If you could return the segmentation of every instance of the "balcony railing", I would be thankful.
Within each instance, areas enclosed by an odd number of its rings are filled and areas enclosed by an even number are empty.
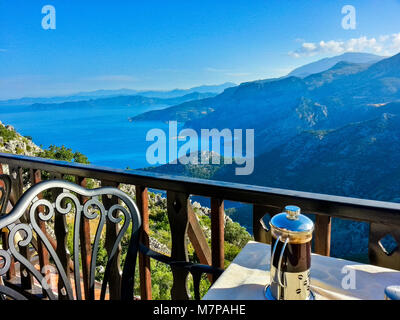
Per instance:
[[[48,172],[51,178],[62,178],[66,175],[75,177],[75,182],[85,187],[87,178],[99,180],[102,186],[118,186],[122,184],[134,185],[136,189],[136,201],[142,215],[143,229],[141,240],[144,245],[149,245],[149,227],[148,188],[167,191],[167,208],[171,234],[171,258],[187,262],[188,256],[185,238],[188,236],[201,263],[220,268],[224,268],[224,199],[253,205],[253,233],[256,241],[270,243],[271,236],[262,219],[267,214],[271,216],[281,211],[285,205],[292,204],[301,207],[303,212],[315,214],[314,252],[323,255],[330,255],[332,217],[361,221],[369,224],[369,236],[368,255],[371,264],[400,270],[400,250],[398,246],[390,255],[382,249],[379,241],[389,233],[400,242],[400,204],[288,190],[184,177],[134,170],[124,170],[23,156],[0,153],[0,174],[8,165],[8,171],[12,181],[11,204],[15,204],[23,192],[23,172],[29,171],[31,184],[41,182],[41,172]],[[191,207],[189,198],[191,194],[211,198],[211,249]],[[151,299],[150,259],[140,253],[139,260],[141,299]],[[186,299],[190,296],[186,285],[188,273],[182,270],[173,269],[173,285],[171,293],[173,299]],[[81,253],[83,257],[90,257],[90,229],[88,224],[83,226],[86,231],[81,240]],[[83,280],[88,276],[89,265],[84,266],[86,260],[82,259]],[[45,263],[45,252],[37,247],[41,265]],[[112,237],[116,234],[107,233],[105,238]]]

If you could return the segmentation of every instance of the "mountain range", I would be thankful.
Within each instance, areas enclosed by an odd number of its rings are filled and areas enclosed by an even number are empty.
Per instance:
[[[193,100],[202,99],[215,96],[217,93],[205,93],[194,92],[181,96],[170,98],[163,98],[147,97],[139,95],[121,95],[110,97],[75,101],[71,101],[59,103],[35,103],[30,106],[38,110],[45,109],[64,108],[68,107],[85,108],[89,107],[93,108],[100,107],[126,107],[153,106],[155,105],[170,106]]]
[[[335,65],[340,62],[357,63],[364,64],[370,64],[375,63],[385,58],[385,57],[367,53],[348,52],[341,55],[322,59],[305,65],[295,69],[288,74],[288,76],[294,76],[303,78],[308,76],[312,74],[319,73],[327,70],[331,68]]]
[[[146,90],[123,89],[113,90],[99,90],[87,92],[82,92],[70,95],[63,96],[43,97],[28,97],[16,99],[12,99],[0,101],[0,106],[4,105],[8,105],[12,106],[17,105],[45,104],[49,104],[69,102],[83,101],[122,96],[126,96],[139,95],[143,97],[158,98],[168,99],[169,98],[176,98],[193,93],[218,94],[227,88],[235,86],[237,85],[231,82],[227,82],[219,85],[204,85],[195,87],[188,89],[176,89],[168,91]]]
[[[249,82],[227,90],[214,97],[185,103],[162,110],[140,115],[136,119],[145,119],[150,113],[153,119],[174,120],[183,119],[186,127],[197,129],[250,128],[255,129],[255,142],[256,152],[254,172],[248,176],[235,176],[233,165],[224,165],[211,172],[211,179],[231,181],[275,187],[330,194],[400,202],[399,190],[400,165],[400,54],[372,63],[355,63],[340,61],[327,70],[304,77],[290,77]],[[194,175],[203,171],[190,169],[181,171],[182,175]],[[153,170],[165,172],[173,170],[170,164]]]

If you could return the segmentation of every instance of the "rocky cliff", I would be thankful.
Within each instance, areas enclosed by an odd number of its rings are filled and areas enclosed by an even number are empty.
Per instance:
[[[30,137],[25,137],[16,132],[12,125],[4,125],[0,120],[0,152],[17,154],[21,154],[25,155],[34,156],[42,149],[39,147],[32,141]]]

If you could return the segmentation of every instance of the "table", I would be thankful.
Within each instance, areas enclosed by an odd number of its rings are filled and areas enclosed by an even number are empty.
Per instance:
[[[400,272],[390,269],[349,261],[341,259],[312,254],[311,265],[311,289],[314,293],[317,300],[352,300],[356,299],[377,300],[384,299],[384,289],[390,285],[400,285]],[[264,300],[264,286],[269,283],[270,255],[270,245],[252,241],[250,241],[242,250],[219,278],[212,286],[202,300]],[[349,277],[355,275],[354,281],[349,280]]]

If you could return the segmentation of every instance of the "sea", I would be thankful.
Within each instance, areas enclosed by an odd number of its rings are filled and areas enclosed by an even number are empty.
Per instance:
[[[64,146],[87,156],[91,164],[113,168],[124,169],[139,169],[154,166],[146,160],[146,151],[154,141],[146,141],[147,132],[153,129],[162,129],[168,137],[168,123],[159,121],[131,121],[130,118],[142,113],[153,110],[160,110],[169,106],[163,105],[156,105],[135,107],[129,106],[118,107],[64,106],[38,106],[25,105],[21,106],[0,106],[0,121],[5,125],[11,124],[21,135],[31,137],[34,143],[46,149],[51,145]],[[210,206],[209,199],[196,196],[191,198],[205,206]],[[225,207],[238,207],[238,203],[227,201]],[[199,137],[198,146],[201,147],[201,137]],[[183,125],[178,123],[178,132]],[[221,144],[221,154],[223,154],[223,144]]]
[[[146,111],[164,109],[165,105],[138,107],[78,107],[74,106],[62,107],[7,106],[0,106],[0,120],[4,125],[11,124],[21,135],[32,137],[34,143],[45,148],[51,145],[65,146],[86,155],[92,164],[123,169],[129,168],[136,169],[150,166],[145,157],[146,151],[152,142],[146,141],[146,135],[149,130],[156,128],[168,131],[168,124],[160,121],[153,121],[131,122],[130,118]]]

